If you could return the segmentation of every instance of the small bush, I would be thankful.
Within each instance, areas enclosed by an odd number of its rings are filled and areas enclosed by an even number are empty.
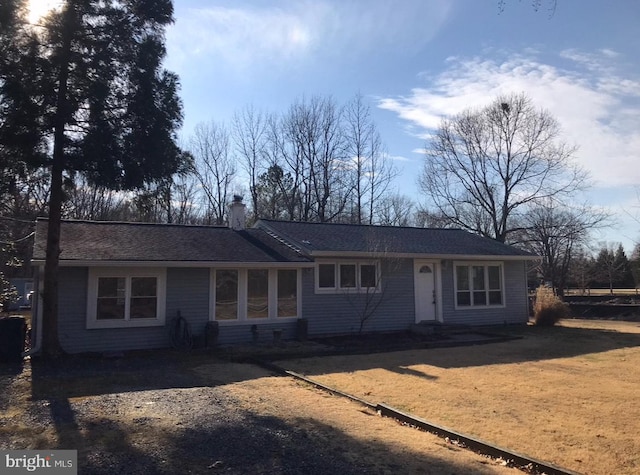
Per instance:
[[[561,299],[554,294],[552,289],[541,285],[536,291],[535,301],[533,308],[535,325],[544,326],[553,326],[560,320],[569,316],[569,307]]]

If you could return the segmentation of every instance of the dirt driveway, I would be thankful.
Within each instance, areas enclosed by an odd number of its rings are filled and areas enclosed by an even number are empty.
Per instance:
[[[53,448],[78,449],[80,474],[224,473],[229,474],[394,474],[401,473],[466,474],[521,473],[500,463],[457,447],[431,435],[380,417],[347,400],[324,393],[286,377],[275,376],[257,366],[219,361],[210,355],[155,352],[114,359],[69,358],[52,365],[36,361],[19,368],[0,366],[0,449],[36,449]]]

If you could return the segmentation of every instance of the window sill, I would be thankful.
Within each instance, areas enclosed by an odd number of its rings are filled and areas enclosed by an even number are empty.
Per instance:
[[[87,329],[102,329],[125,328],[138,328],[142,327],[165,326],[165,320],[163,319],[154,318],[152,319],[117,320],[92,320],[87,322]]]
[[[377,289],[371,288],[329,288],[325,289],[317,288],[315,290],[315,294],[322,295],[320,294],[337,295],[350,295],[355,294],[377,294],[382,292],[378,287]]]
[[[465,306],[461,306],[457,305],[453,308],[457,311],[462,310],[474,310],[491,309],[506,308],[506,305],[502,304],[498,305],[477,305],[473,306],[471,305]]]
[[[281,317],[273,318],[253,319],[231,320],[214,320],[221,326],[229,326],[256,325],[263,325],[283,323],[290,323],[300,319],[301,317],[296,316],[294,317]]]

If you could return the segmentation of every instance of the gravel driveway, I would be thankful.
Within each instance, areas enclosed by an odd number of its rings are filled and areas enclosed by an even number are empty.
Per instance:
[[[53,448],[78,449],[80,474],[181,474],[185,473],[274,474],[521,473],[499,463],[450,444],[430,434],[420,432],[379,416],[350,401],[319,391],[285,377],[277,376],[255,366],[218,360],[205,353],[187,355],[170,352],[153,352],[118,358],[67,358],[54,364],[39,362],[28,363],[18,372],[0,371],[0,449]]]

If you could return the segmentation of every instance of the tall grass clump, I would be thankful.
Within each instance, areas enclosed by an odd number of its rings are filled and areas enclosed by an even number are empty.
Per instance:
[[[569,317],[569,310],[568,305],[563,302],[559,297],[554,294],[553,289],[545,286],[540,286],[536,291],[535,301],[533,306],[534,320],[535,325],[544,326],[554,326],[560,319]]]

